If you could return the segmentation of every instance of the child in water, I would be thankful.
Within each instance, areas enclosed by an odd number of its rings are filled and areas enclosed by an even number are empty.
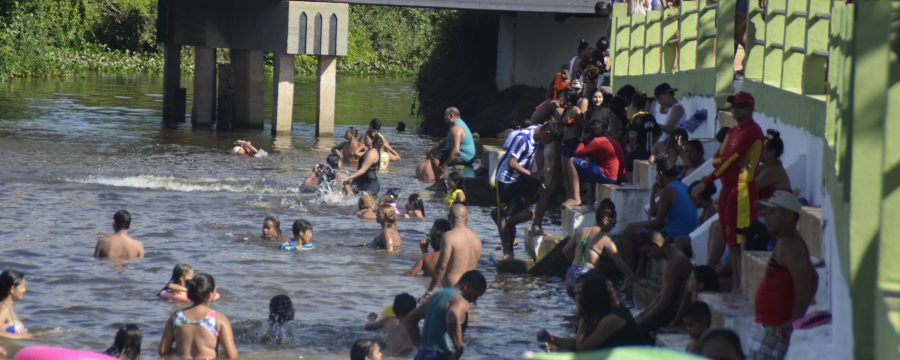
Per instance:
[[[366,339],[355,340],[352,346],[350,354],[350,360],[382,360],[382,354],[378,342]]]
[[[370,193],[366,192],[362,192],[359,197],[358,204],[358,209],[356,213],[357,216],[364,219],[376,219],[375,206],[375,201],[373,197]]]
[[[264,338],[264,342],[280,344],[285,337],[284,323],[294,319],[295,311],[291,299],[286,295],[277,295],[271,298],[269,306],[268,330]]]
[[[317,187],[323,183],[335,181],[339,182],[342,181],[343,176],[340,172],[341,163],[340,156],[335,154],[331,154],[326,157],[326,164],[316,164],[313,169],[313,171],[303,183],[308,187]]]
[[[272,216],[267,216],[264,220],[262,231],[262,237],[264,240],[277,241],[281,243],[287,242],[287,239],[282,236],[282,231],[280,227],[280,223],[278,219]]]
[[[113,345],[105,351],[105,354],[116,357],[121,360],[136,360],[140,358],[142,339],[142,330],[135,324],[125,324],[118,329]]]
[[[164,288],[159,291],[158,296],[173,302],[182,302],[186,303],[190,302],[187,295],[187,283],[194,277],[194,270],[190,265],[181,263],[174,267],[172,276]]]
[[[374,247],[387,250],[389,252],[394,252],[399,251],[401,242],[400,235],[397,226],[397,214],[391,206],[387,205],[382,205],[379,210],[376,219],[382,226],[382,232],[374,239],[373,243]]]
[[[398,209],[396,200],[397,200],[399,196],[395,190],[396,189],[388,189],[385,193],[385,195],[380,198],[380,205],[387,205],[391,206],[396,214],[400,214]]]
[[[453,172],[448,175],[447,180],[448,193],[444,200],[445,204],[448,206],[450,206],[457,202],[465,203],[466,199],[462,185],[462,179],[461,175],[457,172]]]
[[[415,193],[409,196],[408,201],[405,206],[405,211],[404,218],[425,218],[424,204],[419,194]]]
[[[404,326],[405,318],[417,305],[416,300],[413,296],[407,293],[403,293],[396,296],[393,303],[393,316],[386,316],[376,320],[378,316],[374,313],[369,314],[369,323],[365,324],[364,329],[369,330],[383,329],[385,345],[385,350],[390,354],[404,356],[415,348]]]
[[[301,219],[294,222],[292,227],[292,231],[294,235],[294,239],[280,245],[280,250],[286,250],[300,252],[303,250],[311,250],[315,248],[314,244],[312,243],[313,237],[313,229],[311,224],[307,221]]]

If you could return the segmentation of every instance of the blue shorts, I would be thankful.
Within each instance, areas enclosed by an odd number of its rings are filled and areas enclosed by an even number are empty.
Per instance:
[[[736,12],[740,14],[745,14],[748,12],[749,8],[749,0],[737,0]]]
[[[432,350],[419,350],[415,356],[414,360],[443,360],[448,359],[451,355],[442,354]]]
[[[573,157],[572,160],[581,180],[584,181],[607,184],[616,184],[617,181],[606,176],[602,171],[600,166],[586,159],[578,157]]]

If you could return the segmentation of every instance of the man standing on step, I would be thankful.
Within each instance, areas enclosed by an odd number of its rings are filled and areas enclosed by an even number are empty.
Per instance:
[[[560,131],[550,122],[543,125],[533,125],[523,129],[514,131],[508,135],[503,144],[505,152],[496,169],[496,181],[495,186],[497,206],[490,214],[497,225],[505,260],[510,260],[514,258],[513,248],[515,239],[516,225],[532,219],[541,219],[549,201],[550,192],[543,178],[543,157],[539,151],[541,144],[553,143],[558,137]],[[533,214],[529,208],[536,200],[537,205]],[[535,158],[537,159],[536,173],[531,171]],[[540,224],[533,224],[532,231],[539,230]]]
[[[460,164],[470,167],[474,159],[476,150],[474,137],[466,123],[461,117],[460,111],[455,107],[448,107],[445,111],[444,119],[446,123],[450,125],[447,137],[443,143],[443,147],[439,147],[432,150],[429,155],[433,170],[435,179],[434,187],[442,183],[444,174],[449,166]]]
[[[765,209],[765,216],[768,232],[778,240],[768,263],[765,274],[757,289],[754,302],[756,323],[751,340],[749,359],[776,360],[783,359],[788,349],[794,321],[804,316],[815,295],[818,283],[818,275],[810,260],[810,255],[805,241],[797,230],[801,209],[798,199],[790,192],[779,190],[768,200],[760,201],[759,205]]]
[[[755,183],[756,172],[762,152],[764,140],[763,131],[753,119],[755,104],[754,98],[750,93],[742,91],[726,98],[732,105],[732,113],[737,125],[729,130],[723,143],[712,161],[714,169],[712,173],[703,178],[702,184],[694,187],[691,196],[696,198],[718,178],[722,183],[718,206],[721,234],[722,238],[728,246],[729,258],[732,268],[732,293],[740,293],[741,269],[741,255],[744,238],[743,232],[747,230],[756,216],[757,189]]]

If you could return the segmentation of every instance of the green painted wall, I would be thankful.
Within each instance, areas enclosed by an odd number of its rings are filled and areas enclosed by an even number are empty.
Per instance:
[[[892,42],[900,43],[900,1],[860,0],[849,6],[842,1],[816,0],[769,0],[767,9],[760,9],[756,0],[749,3],[745,89],[757,98],[757,110],[824,139],[822,181],[830,197],[839,263],[831,267],[848,279],[853,315],[854,357],[858,359],[895,359],[900,353],[900,235],[900,68],[900,60],[890,47]],[[732,88],[733,34],[734,2],[721,2],[716,7],[701,1],[684,3],[681,8],[655,12],[639,17],[628,17],[624,5],[617,4],[614,11],[613,64],[613,88],[629,83],[646,92],[665,80],[686,94],[715,96],[721,108]]]

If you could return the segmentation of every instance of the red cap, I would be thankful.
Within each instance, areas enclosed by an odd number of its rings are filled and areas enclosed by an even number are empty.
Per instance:
[[[749,92],[741,91],[727,97],[727,101],[733,104],[742,104],[751,105],[751,106],[755,105],[755,99]]]

